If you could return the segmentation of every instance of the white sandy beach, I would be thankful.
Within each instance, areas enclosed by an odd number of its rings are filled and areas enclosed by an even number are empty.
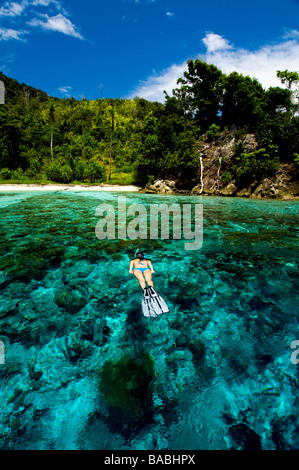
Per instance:
[[[125,186],[104,184],[99,186],[73,185],[53,184],[38,185],[40,184],[2,184],[0,187],[0,192],[19,191],[31,191],[35,190],[42,191],[65,191],[69,190],[74,191],[113,191],[136,192],[140,190],[139,187],[131,185]]]

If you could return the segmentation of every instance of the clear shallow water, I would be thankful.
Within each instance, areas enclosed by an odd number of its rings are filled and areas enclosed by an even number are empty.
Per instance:
[[[298,259],[299,203],[295,201],[271,201],[230,198],[160,196],[126,193],[127,205],[137,202],[149,207],[150,203],[204,204],[203,247],[196,251],[184,251],[184,240],[98,240],[95,235],[96,209],[103,201],[116,207],[120,193],[62,192],[54,193],[15,194],[1,193],[0,198],[1,231],[0,246],[0,339],[5,345],[5,364],[0,364],[0,445],[2,449],[142,449],[146,450],[249,449],[298,449],[298,365],[291,362],[291,342],[299,338],[298,316]],[[141,291],[135,278],[127,272],[136,247],[142,247],[152,260],[156,273],[154,277],[155,287],[168,303],[171,312],[157,319],[143,318],[141,311]]]

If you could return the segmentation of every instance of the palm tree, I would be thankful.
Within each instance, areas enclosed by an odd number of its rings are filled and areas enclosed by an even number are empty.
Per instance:
[[[53,101],[50,106],[49,114],[51,122],[51,136],[50,147],[51,151],[52,163],[54,162],[53,147],[53,143],[54,125],[55,117]]]
[[[115,122],[114,119],[114,111],[113,107],[110,111],[111,117],[111,125],[110,142],[110,152],[109,169],[109,174],[108,178],[110,181],[111,177],[111,172],[112,154],[112,141],[114,129]]]

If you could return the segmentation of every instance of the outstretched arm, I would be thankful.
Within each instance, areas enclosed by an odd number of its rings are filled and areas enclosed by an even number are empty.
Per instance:
[[[132,271],[133,265],[133,260],[130,262],[130,266],[129,273],[133,273],[133,269]]]
[[[152,265],[151,261],[148,262],[149,268],[150,268],[152,273],[156,273],[155,272]]]

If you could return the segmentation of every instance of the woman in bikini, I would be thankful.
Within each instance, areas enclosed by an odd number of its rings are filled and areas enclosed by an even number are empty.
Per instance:
[[[169,308],[164,300],[154,289],[152,278],[152,273],[155,272],[153,268],[152,264],[150,260],[145,258],[143,253],[139,251],[135,253],[135,259],[130,261],[130,268],[129,273],[134,274],[138,281],[143,291],[142,306],[143,315],[146,317],[156,317],[163,313],[169,312]],[[145,286],[147,281],[148,287]]]
[[[144,254],[141,252],[135,253],[135,259],[131,260],[129,273],[133,273],[139,282],[140,286],[143,290],[143,292],[146,287],[146,281],[152,295],[157,295],[154,289],[152,278],[152,273],[155,273],[152,264],[150,260],[144,258]],[[132,270],[134,266],[134,271]]]

